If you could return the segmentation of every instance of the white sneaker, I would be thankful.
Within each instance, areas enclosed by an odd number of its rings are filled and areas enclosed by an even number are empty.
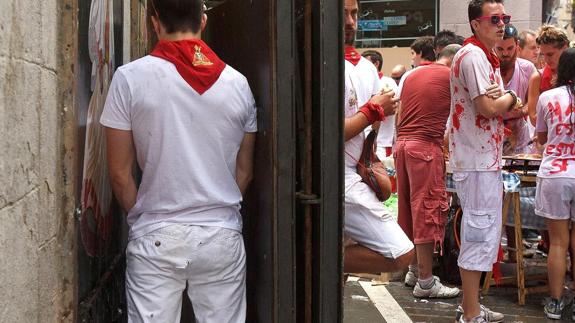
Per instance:
[[[424,289],[420,286],[419,282],[417,282],[413,291],[413,295],[418,298],[453,298],[458,296],[460,292],[459,288],[455,287],[451,288],[443,285],[438,277],[434,276],[434,282],[432,287],[428,289]]]
[[[480,316],[485,320],[480,322],[502,322],[504,319],[504,315],[501,313],[496,312],[489,310],[490,309],[484,306],[485,305],[480,305]],[[456,321],[463,322],[461,323],[465,322],[463,314],[464,313],[463,309],[461,305],[459,305],[456,311]]]
[[[408,271],[406,275],[404,280],[404,284],[409,287],[415,287],[416,283],[417,283],[418,279],[417,275],[413,272],[412,271]]]

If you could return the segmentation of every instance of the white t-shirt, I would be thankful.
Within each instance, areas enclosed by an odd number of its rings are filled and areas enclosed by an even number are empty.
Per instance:
[[[525,103],[527,100],[529,81],[530,77],[536,70],[534,64],[527,60],[519,58],[517,58],[515,64],[514,72],[510,80],[505,86],[505,90],[513,90],[521,100]],[[514,112],[503,115],[505,120],[510,119],[508,127],[513,131],[517,141],[514,149],[513,154],[529,153],[530,151],[529,144],[531,140],[531,136],[528,124],[531,122]]]
[[[361,106],[368,102],[371,97],[379,92],[381,86],[378,74],[376,69],[370,61],[362,57],[356,66],[345,60],[345,118],[354,116],[358,111]],[[365,138],[365,132],[360,132],[358,135],[345,142],[345,154],[344,158],[345,166],[345,192],[356,183],[361,181],[361,177],[357,173],[357,163],[361,156],[363,145]]]
[[[451,102],[450,123],[451,129],[449,133],[450,149],[450,167],[456,171],[492,171],[501,169],[502,146],[504,133],[503,118],[499,117],[488,119],[478,113],[472,100],[484,94],[491,83],[498,83],[503,90],[502,80],[499,69],[493,69],[482,49],[472,44],[468,44],[458,51],[453,60],[453,65],[451,71]]]
[[[575,178],[575,107],[574,102],[570,102],[570,94],[566,86],[558,87],[541,93],[537,105],[537,120],[536,131],[539,133],[547,132],[547,143],[544,150],[542,162],[539,169],[538,177],[547,178]]]
[[[385,158],[385,147],[392,147],[394,143],[395,133],[395,115],[390,115],[392,116],[387,116],[383,122],[381,122],[378,134],[377,143],[377,154],[380,159]],[[397,85],[393,79],[389,77],[384,76],[380,78],[380,89],[390,89],[397,94],[398,89]]]
[[[235,180],[236,156],[245,133],[257,132],[255,101],[245,77],[228,65],[222,72],[219,79],[201,96],[181,77],[172,63],[157,57],[147,56],[118,68],[113,78],[100,122],[106,127],[131,131],[136,149],[137,162],[143,173],[134,207],[129,211],[127,220],[130,227],[129,239],[134,239],[171,223],[221,227],[241,231],[242,221],[239,213],[242,196]]]

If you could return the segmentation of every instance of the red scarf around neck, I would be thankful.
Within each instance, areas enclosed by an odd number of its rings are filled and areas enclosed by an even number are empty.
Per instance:
[[[540,91],[541,93],[551,89],[554,87],[552,81],[554,73],[548,66],[545,66],[541,75]]]
[[[346,60],[356,66],[360,60],[362,56],[359,53],[355,48],[355,47],[350,45],[346,45],[345,48],[345,60]]]
[[[468,44],[472,44],[476,46],[481,48],[485,54],[493,69],[496,69],[500,67],[500,61],[498,57],[493,51],[494,50],[488,50],[485,45],[478,40],[475,36],[471,36],[464,41],[464,46]]]
[[[187,83],[197,92],[201,95],[211,87],[219,78],[226,65],[201,39],[187,39],[186,40],[172,41],[160,40],[150,55],[164,59],[174,64],[178,72]]]

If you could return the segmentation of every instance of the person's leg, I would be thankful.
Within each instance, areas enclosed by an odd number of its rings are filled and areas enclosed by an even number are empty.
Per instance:
[[[555,220],[547,219],[547,223],[550,240],[550,247],[548,257],[548,274],[550,294],[553,299],[560,299],[562,295],[566,269],[566,259],[567,249],[569,245],[569,220]]]
[[[426,243],[424,244],[416,244],[415,246],[418,269],[418,279],[423,280],[428,279],[432,277],[433,253],[434,253],[434,243]]]
[[[187,263],[184,249],[184,240],[179,237],[181,231],[177,226],[172,225],[129,242],[126,251],[126,292],[128,315],[128,322],[163,323],[175,323],[180,321],[182,298],[182,293],[185,288],[185,268]]]
[[[396,170],[396,177],[398,200],[398,223],[409,239],[413,242],[413,224],[411,210],[411,197],[410,179],[406,162],[406,140],[397,140],[394,154]],[[403,283],[410,287],[414,287],[417,281],[418,274],[417,267],[417,257],[413,256]]]
[[[349,272],[369,272],[373,273],[390,272],[405,269],[411,261],[413,256],[413,245],[396,221],[390,216],[389,212],[365,183],[360,182],[354,185],[345,195],[345,222],[344,231],[345,235],[358,243],[358,245],[349,246],[344,249],[344,271]]]
[[[458,262],[462,281],[463,293],[463,301],[462,305],[465,319],[470,320],[482,313],[479,301],[479,284],[482,272],[491,270],[492,266],[496,261],[501,238],[501,228],[503,184],[501,172],[469,172],[465,173],[454,173],[454,178],[458,195],[460,199],[463,211],[461,230],[461,244]]]
[[[470,320],[480,314],[479,289],[479,286],[482,272],[478,271],[472,271],[464,269],[460,267],[460,273],[462,281],[463,296],[462,305],[464,312],[464,316],[466,320]]]
[[[194,232],[190,232],[191,242],[199,246],[196,253],[190,262],[188,277],[188,296],[191,301],[197,323],[217,323],[221,322],[244,323],[246,318],[246,287],[245,283],[246,273],[246,259],[242,233],[233,230],[214,227],[197,227]]]

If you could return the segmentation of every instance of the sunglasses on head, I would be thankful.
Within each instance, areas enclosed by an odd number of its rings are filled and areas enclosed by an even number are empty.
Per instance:
[[[509,24],[511,20],[511,16],[509,15],[502,15],[504,14],[500,15],[482,16],[475,19],[478,20],[490,20],[491,24],[496,25],[498,25],[502,20],[504,24]]]

